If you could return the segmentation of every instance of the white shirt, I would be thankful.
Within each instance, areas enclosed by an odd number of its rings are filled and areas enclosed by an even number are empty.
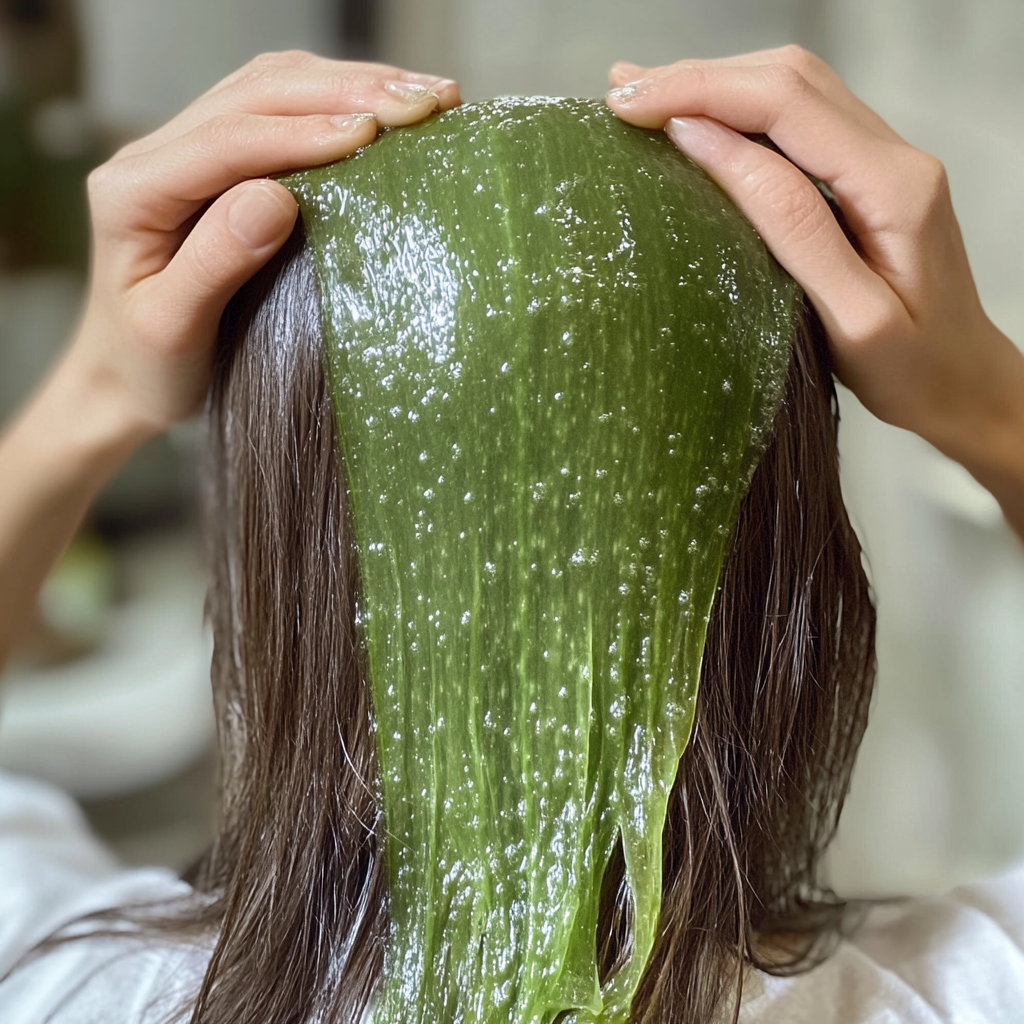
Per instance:
[[[170,899],[189,893],[190,887],[165,868],[125,869],[92,833],[77,805],[69,796],[49,784],[0,773],[0,978],[29,950],[60,926],[90,912],[142,901]],[[197,947],[169,945],[143,946],[138,941],[97,938],[74,941],[18,968],[0,983],[0,1023],[5,1024],[163,1024],[198,991],[210,953]]]
[[[1024,1024],[1024,865],[994,880],[962,887],[943,897],[874,908],[852,940],[844,941],[827,962],[807,974],[781,979],[753,972],[747,980],[740,1021],[748,1024]],[[190,892],[168,869],[124,869],[90,832],[77,806],[68,796],[47,784],[0,774],[0,975],[53,929],[88,912],[139,901],[172,898]],[[192,947],[98,938],[75,941],[17,969],[0,984],[0,1022],[6,1024],[160,1024],[195,996],[206,968],[210,951]]]

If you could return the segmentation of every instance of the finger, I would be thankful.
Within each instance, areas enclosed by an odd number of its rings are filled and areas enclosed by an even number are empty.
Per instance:
[[[416,80],[416,76],[390,69],[382,71],[363,65],[344,64],[311,72],[305,69],[281,68],[269,73],[251,77],[212,104],[216,109],[276,116],[291,115],[369,112],[375,114],[383,126],[405,125],[421,118],[438,106],[440,97],[433,87]],[[442,79],[434,84],[450,97],[454,84]],[[200,107],[200,116],[206,112]]]
[[[857,116],[864,115],[878,122],[885,130],[892,131],[873,111],[855,97],[842,80],[827,63],[803,48],[795,45],[788,45],[783,47],[763,50],[720,58],[683,60],[667,68],[650,69],[649,73],[655,71],[670,74],[672,68],[685,66],[736,67],[748,67],[785,65],[799,72],[803,77],[829,100]]]
[[[609,100],[614,110],[620,98],[627,101],[620,113],[625,119],[638,123],[637,117],[645,118],[649,108],[656,107],[660,101],[676,102],[695,99],[693,89],[695,82],[706,81],[711,89],[733,80],[752,89],[767,87],[773,97],[785,89],[794,92],[807,84],[853,123],[859,123],[863,129],[889,141],[902,141],[898,134],[880,117],[849,90],[839,76],[823,61],[798,46],[787,46],[782,48],[718,59],[681,61],[673,65],[647,70],[639,79],[624,83],[626,94],[622,96],[611,94]],[[677,109],[674,113],[712,116],[741,130],[747,130],[729,120],[723,110]],[[656,126],[644,120],[644,127]]]
[[[799,46],[791,45],[728,57],[686,62],[691,64],[724,67],[748,67],[784,65],[794,69],[830,101],[854,116],[876,121],[886,131],[893,131],[872,110],[855,97],[843,81],[826,62]]]
[[[259,55],[208,90],[199,101],[212,97],[219,97],[217,109],[222,109],[225,94],[247,96],[255,89],[268,86],[267,91],[272,95],[279,92],[274,83],[283,75],[296,72],[313,80],[319,77],[335,81],[362,76],[381,82],[392,79],[414,82],[430,88],[449,81],[443,77],[413,72],[390,64],[375,62],[339,60],[324,57],[302,50],[263,53]]]
[[[94,201],[105,209],[106,222],[129,232],[144,230],[163,232],[175,231],[207,201],[244,180],[326,163],[345,157],[374,139],[377,130],[374,118],[367,114],[301,117],[269,117],[244,114],[215,118],[150,153],[120,159],[105,166],[110,183]]]
[[[438,96],[438,111],[445,111],[461,104],[461,97],[459,85],[456,81],[444,77],[404,71],[400,70],[397,77],[401,80],[422,85]]]
[[[186,238],[177,253],[162,272],[144,282],[145,287],[159,294],[161,300],[154,304],[156,313],[189,325],[195,330],[169,332],[176,337],[208,337],[215,329],[226,303],[239,287],[270,259],[290,235],[297,215],[297,203],[285,187],[273,181],[261,180],[238,185],[213,203]]]
[[[649,75],[653,69],[624,61],[617,61],[609,71],[609,82],[612,88],[619,87]]]
[[[876,331],[875,325],[891,315],[896,297],[885,281],[860,258],[843,234],[818,190],[786,159],[730,129],[705,117],[672,119],[665,128],[672,141],[716,180],[752,223],[776,258],[804,289],[815,306],[831,336],[872,337]]]
[[[865,185],[877,191],[881,179],[893,178],[890,160],[893,140],[884,138],[830,101],[798,72],[787,65],[725,67],[718,65],[677,65],[671,75],[660,79],[654,74],[637,85],[608,93],[612,108],[633,123],[660,128],[670,117],[696,115],[711,118],[744,133],[765,133],[800,167],[829,184],[846,210],[843,193],[863,191]],[[906,187],[905,181],[885,181],[899,190]]]
[[[264,63],[262,57],[229,77],[156,132],[132,144],[123,151],[127,155],[150,151],[197,128],[207,120],[233,113],[252,113],[268,116],[294,116],[373,112],[383,126],[396,126],[416,122],[435,109],[448,109],[460,101],[458,85],[450,80],[406,71],[388,66],[331,61],[313,57],[308,65]]]

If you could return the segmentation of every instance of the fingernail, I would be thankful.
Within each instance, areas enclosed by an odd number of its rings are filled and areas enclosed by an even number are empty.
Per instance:
[[[286,205],[276,189],[266,184],[254,184],[244,189],[231,205],[227,212],[228,227],[237,238],[253,249],[259,249],[279,240],[288,220]]]
[[[405,73],[404,81],[418,84],[424,86],[430,91],[438,91],[455,84],[454,80],[431,75],[409,72]]]
[[[621,103],[628,103],[634,98],[640,89],[643,83],[642,81],[634,81],[620,87],[610,90],[608,94],[610,98]]]
[[[330,120],[331,125],[340,132],[346,134],[354,132],[367,122],[375,120],[375,114],[366,112],[362,112],[332,116]]]
[[[384,86],[385,90],[404,102],[411,104],[419,104],[428,99],[432,99],[436,102],[439,98],[433,91],[422,85],[409,82],[394,80],[388,80]]]
[[[676,117],[669,120],[665,127],[666,134],[684,153],[698,160],[713,155],[721,143],[730,139],[728,130],[713,120],[702,117]]]

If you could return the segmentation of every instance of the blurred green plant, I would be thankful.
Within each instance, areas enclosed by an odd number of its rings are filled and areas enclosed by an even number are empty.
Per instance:
[[[0,98],[0,265],[13,270],[44,266],[62,266],[84,271],[88,261],[89,233],[85,183],[86,176],[105,156],[104,148],[98,140],[88,139],[84,145],[67,154],[49,152],[38,138],[37,125],[46,107],[34,105],[16,95]]]
[[[85,180],[89,171],[105,158],[107,147],[90,123],[82,103],[82,51],[76,4],[71,0],[0,0],[0,269],[17,270],[46,266],[67,267],[84,271],[88,257],[89,240]]]

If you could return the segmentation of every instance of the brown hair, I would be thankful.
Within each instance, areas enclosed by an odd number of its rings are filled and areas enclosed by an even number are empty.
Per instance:
[[[214,846],[189,876],[196,896],[156,918],[152,909],[131,913],[145,932],[217,942],[191,1017],[193,1023],[358,1024],[376,989],[388,927],[386,877],[370,702],[357,627],[359,572],[347,521],[345,485],[324,367],[319,302],[310,254],[299,229],[279,256],[241,291],[225,315],[207,410],[209,437],[204,503],[212,576],[207,606],[215,641],[212,675],[221,757],[221,808]],[[818,884],[819,861],[835,830],[867,718],[874,674],[874,614],[859,545],[842,504],[836,451],[837,408],[820,323],[807,305],[797,328],[783,406],[739,513],[707,633],[694,731],[678,770],[664,833],[664,887],[658,938],[632,1009],[635,1022],[706,1023],[733,991],[735,1021],[747,964],[778,974],[805,970],[828,954],[849,908]],[[628,904],[620,855],[605,872],[596,942],[603,979],[629,954]]]

